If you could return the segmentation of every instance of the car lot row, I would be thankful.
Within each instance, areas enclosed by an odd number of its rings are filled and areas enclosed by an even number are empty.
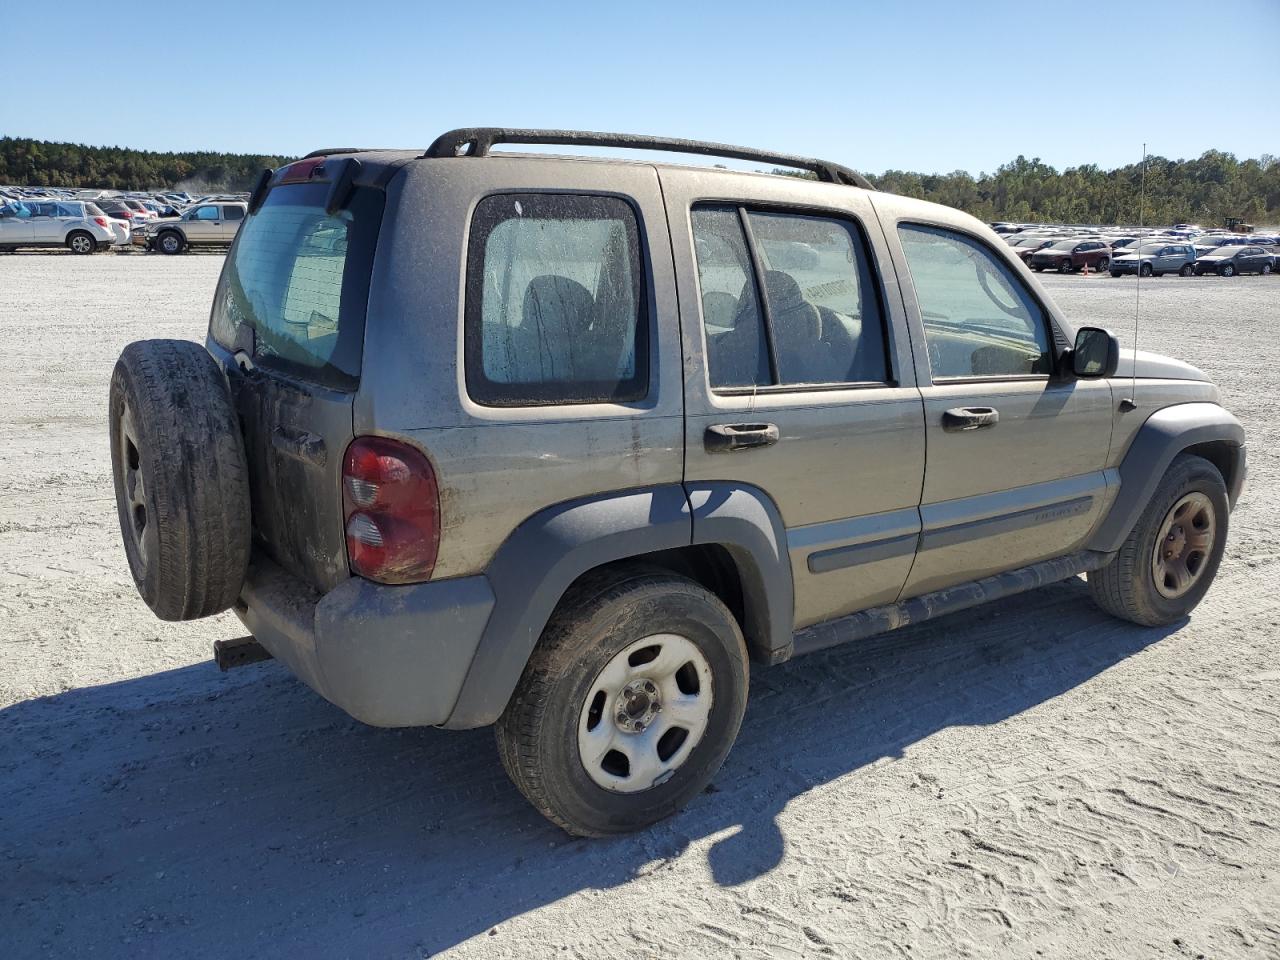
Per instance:
[[[182,209],[169,208],[163,215],[141,201],[125,197],[111,197],[94,200],[25,198],[0,202],[0,252],[12,252],[21,248],[66,248],[75,254],[86,255],[111,249],[137,247],[177,255],[195,246],[230,244],[247,212],[247,202],[237,198],[216,198],[194,203]]]
[[[1168,229],[1100,227],[1071,227],[1060,225],[1018,225],[998,223],[992,225],[1021,259],[1037,272],[1049,270],[1065,274],[1081,272],[1109,272],[1112,276],[1139,275],[1144,277],[1174,274],[1185,276],[1212,274],[1229,277],[1239,274],[1272,274],[1280,264],[1280,238],[1269,234],[1205,231],[1192,225],[1180,224]]]

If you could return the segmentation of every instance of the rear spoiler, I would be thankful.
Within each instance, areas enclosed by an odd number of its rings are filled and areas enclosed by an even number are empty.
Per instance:
[[[361,169],[361,162],[353,157],[328,158],[321,156],[307,158],[275,170],[264,168],[261,172],[248,201],[248,214],[256,213],[261,207],[271,187],[279,184],[313,182],[329,182],[325,204],[325,213],[331,216],[344,206],[349,199],[354,182]]]

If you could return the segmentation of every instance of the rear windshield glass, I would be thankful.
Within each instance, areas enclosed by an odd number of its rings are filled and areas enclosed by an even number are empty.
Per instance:
[[[329,216],[324,209],[328,183],[280,185],[271,190],[258,212],[245,219],[220,280],[211,321],[211,337],[227,348],[248,343],[241,327],[254,331],[254,361],[288,374],[342,389],[354,389],[358,382],[371,267],[384,199],[382,191],[357,187],[346,207]]]

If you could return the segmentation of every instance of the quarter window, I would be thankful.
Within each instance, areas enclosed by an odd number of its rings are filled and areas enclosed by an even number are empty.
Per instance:
[[[956,232],[940,228],[903,224],[898,228],[924,326],[931,371],[934,379],[989,377],[1000,378],[1049,374],[1053,367],[1045,313],[1008,269],[977,241]]]
[[[479,204],[473,219],[468,257],[465,340],[466,382],[471,397],[483,404],[501,406],[637,401],[646,395],[648,386],[648,334],[642,282],[639,231],[635,213],[625,201],[615,198],[574,195],[511,194],[488,197]]]
[[[884,382],[888,377],[882,316],[862,238],[852,223],[828,217],[707,206],[695,208],[692,215],[709,378],[712,389]]]
[[[240,220],[244,218],[244,209],[238,206],[227,206],[223,208],[224,214],[224,219],[229,221]]]

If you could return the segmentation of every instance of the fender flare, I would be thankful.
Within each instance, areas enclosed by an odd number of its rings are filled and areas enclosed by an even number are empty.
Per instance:
[[[505,708],[554,609],[570,585],[584,573],[607,563],[697,544],[715,544],[725,548],[738,570],[744,599],[744,633],[768,647],[767,658],[776,663],[791,653],[792,583],[784,530],[776,507],[760,490],[729,483],[691,484],[688,489],[677,483],[569,501],[543,510],[521,523],[500,547],[484,572],[496,601],[455,704],[443,726],[450,729],[474,728],[495,722]]]
[[[1169,466],[1176,456],[1189,448],[1208,443],[1220,443],[1226,447],[1232,468],[1227,476],[1229,500],[1233,507],[1245,480],[1245,437],[1243,428],[1237,419],[1215,402],[1192,402],[1163,408],[1153,413],[1137,432],[1119,468],[1120,490],[1104,521],[1095,529],[1088,544],[1089,549],[1110,553],[1119,550],[1150,500]]]

